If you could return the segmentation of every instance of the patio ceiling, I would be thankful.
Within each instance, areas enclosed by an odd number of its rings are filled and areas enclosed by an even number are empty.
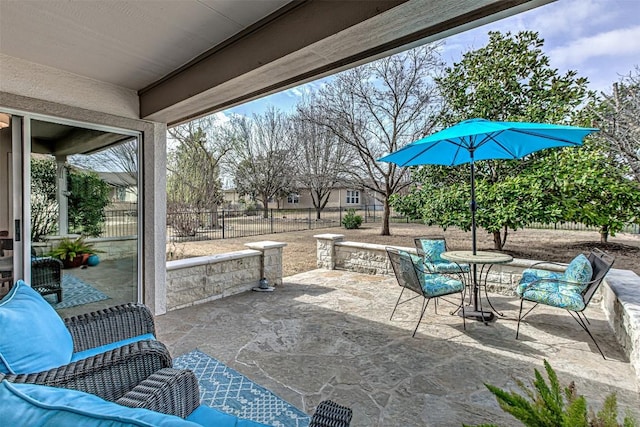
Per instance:
[[[138,92],[141,118],[174,124],[291,87],[429,40],[435,39],[553,1],[547,0],[382,0],[375,1],[261,0],[153,0],[89,1],[41,0],[22,1],[0,0],[0,54],[55,68]]]

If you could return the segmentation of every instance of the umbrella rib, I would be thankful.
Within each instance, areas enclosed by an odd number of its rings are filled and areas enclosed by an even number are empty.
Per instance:
[[[504,132],[502,131],[495,133],[495,137],[494,134],[488,134],[487,137],[478,145],[482,145],[484,144],[490,140],[500,147],[507,153],[512,157],[515,159],[518,158],[516,154],[495,138],[496,137],[502,133]]]
[[[537,133],[534,131],[528,131],[520,129],[512,129],[511,131],[518,133],[520,133],[531,136],[557,141],[563,142],[572,145],[576,146],[581,145],[581,142],[576,142],[563,138],[561,138],[549,135]]]

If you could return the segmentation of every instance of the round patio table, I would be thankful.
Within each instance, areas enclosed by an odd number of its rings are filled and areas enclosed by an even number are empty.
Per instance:
[[[471,251],[446,251],[440,255],[445,260],[459,264],[469,264],[473,266],[471,273],[471,278],[473,289],[473,310],[464,310],[464,314],[465,318],[470,318],[486,322],[494,319],[494,312],[502,316],[493,306],[488,296],[486,288],[486,283],[488,275],[493,265],[510,263],[513,259],[512,256],[503,253],[486,251],[476,251],[475,254]],[[485,296],[489,305],[493,311],[483,311],[482,306],[481,295],[479,295],[479,283],[483,283],[485,290]],[[481,265],[480,274],[476,266]]]

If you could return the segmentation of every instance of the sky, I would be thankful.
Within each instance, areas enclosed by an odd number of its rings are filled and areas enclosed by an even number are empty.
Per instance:
[[[489,31],[516,32],[523,30],[536,30],[545,41],[543,50],[550,59],[550,65],[562,74],[568,70],[576,70],[579,76],[588,78],[591,90],[610,92],[612,84],[640,65],[640,0],[559,0],[550,4],[443,39],[442,59],[449,65],[460,60],[463,53],[486,45]],[[223,115],[261,113],[271,106],[290,112],[305,93],[314,92],[332,77],[322,79],[253,101],[222,112]]]

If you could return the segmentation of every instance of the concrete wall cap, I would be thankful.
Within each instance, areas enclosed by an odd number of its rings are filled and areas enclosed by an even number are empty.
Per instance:
[[[287,243],[282,242],[268,241],[259,241],[261,242],[257,242],[247,243],[243,245],[252,249],[261,250],[268,249],[279,248],[287,246]]]
[[[329,233],[325,234],[321,234],[312,236],[317,239],[330,240],[339,240],[343,239],[346,235],[338,234],[334,234]]]

